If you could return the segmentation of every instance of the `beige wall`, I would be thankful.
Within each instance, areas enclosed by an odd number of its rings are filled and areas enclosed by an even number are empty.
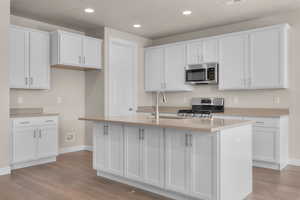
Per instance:
[[[7,167],[9,166],[9,99],[8,70],[8,50],[9,46],[8,41],[9,36],[8,35],[9,18],[10,12],[10,0],[1,0],[0,3],[0,47],[0,95],[0,168]]]
[[[276,107],[285,108],[290,108],[290,157],[293,159],[300,159],[300,135],[297,130],[300,130],[300,84],[300,80],[298,76],[300,73],[300,56],[298,55],[300,51],[300,11],[299,10],[287,13],[286,13],[240,23],[218,27],[202,31],[199,31],[183,34],[162,38],[152,41],[156,45],[179,41],[194,39],[202,37],[212,36],[232,32],[239,31],[266,26],[271,25],[284,23],[288,23],[292,26],[290,33],[290,60],[289,58],[290,66],[289,71],[290,88],[287,90],[267,90],[245,91],[227,91],[223,92],[219,91],[216,86],[200,86],[194,87],[194,92],[178,93],[172,93],[167,95],[169,100],[167,105],[189,105],[191,97],[212,96],[223,96],[226,100],[226,106],[233,107],[265,107],[272,108]],[[281,99],[279,103],[273,100],[277,98]],[[143,103],[140,105],[147,105],[147,103]]]
[[[15,107],[20,108],[25,107],[44,107],[45,112],[58,113],[60,114],[60,148],[75,146],[85,144],[85,123],[77,119],[85,115],[85,72],[73,70],[53,69],[52,67],[51,72],[51,90],[16,90],[14,89],[10,91],[10,107]],[[58,26],[45,23],[16,16],[11,16],[11,23],[17,25],[47,31],[53,31],[59,29],[82,34],[84,33],[77,31]],[[66,142],[65,138],[68,133],[75,133],[75,142]],[[23,98],[23,104],[18,103],[18,98]],[[61,98],[62,102],[58,103],[57,98]]]

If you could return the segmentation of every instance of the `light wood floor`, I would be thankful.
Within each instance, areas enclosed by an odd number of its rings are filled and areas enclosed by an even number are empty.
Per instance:
[[[90,152],[84,151],[80,152],[65,154],[58,157],[58,161],[54,163],[17,170],[13,171],[12,175],[4,176],[0,176],[0,200],[148,200],[167,199],[139,190],[135,189],[129,186],[110,181],[96,176],[96,172],[92,168],[92,156]],[[252,200],[300,200],[300,168],[294,167],[289,167],[280,173],[276,171],[254,168],[254,193],[247,199]]]

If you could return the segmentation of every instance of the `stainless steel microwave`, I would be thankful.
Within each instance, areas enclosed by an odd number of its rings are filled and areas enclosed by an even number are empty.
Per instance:
[[[202,64],[192,65],[188,65],[185,69],[185,80],[186,84],[217,84],[218,82],[218,63],[204,63]]]

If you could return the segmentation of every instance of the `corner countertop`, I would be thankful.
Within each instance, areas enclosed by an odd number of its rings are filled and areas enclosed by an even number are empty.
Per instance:
[[[247,125],[253,124],[253,121],[236,120],[220,119],[171,119],[161,118],[158,122],[154,119],[149,116],[143,115],[133,115],[135,116],[112,117],[83,117],[78,120],[84,120],[98,122],[106,122],[126,124],[130,125],[153,126],[163,128],[172,128],[192,131],[207,132],[217,132],[226,129]]]
[[[215,115],[239,116],[250,117],[278,117],[285,116],[289,115],[289,109],[279,108],[281,109],[275,108],[225,108],[225,109],[224,113],[216,113]],[[176,114],[178,110],[183,109],[191,109],[191,107],[160,107],[160,113],[163,113]],[[138,108],[137,112],[145,113],[154,112],[154,108],[151,106],[144,106]]]
[[[21,114],[10,114],[10,118],[24,118],[39,117],[46,117],[53,116],[57,116],[60,114],[56,113],[25,113]]]

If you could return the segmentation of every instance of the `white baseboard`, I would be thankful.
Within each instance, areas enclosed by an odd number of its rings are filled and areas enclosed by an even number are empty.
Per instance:
[[[296,166],[300,166],[300,160],[295,159],[291,159],[289,162],[289,165]]]
[[[82,145],[84,146],[76,146],[64,148],[62,148],[59,150],[59,154],[69,153],[74,152],[87,150],[85,151],[92,151],[93,147],[91,146],[86,146]]]
[[[11,168],[10,167],[6,167],[4,168],[0,168],[0,176],[5,175],[7,175],[11,173]]]

